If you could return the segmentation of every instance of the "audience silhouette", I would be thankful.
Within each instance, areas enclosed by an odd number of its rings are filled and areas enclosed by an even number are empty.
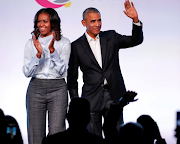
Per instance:
[[[131,122],[124,124],[119,127],[119,130],[116,128],[118,120],[123,110],[124,106],[131,102],[137,101],[139,99],[135,99],[137,93],[132,91],[127,91],[125,95],[123,96],[122,100],[120,100],[118,104],[112,104],[107,115],[104,120],[103,128],[104,134],[104,140],[103,138],[91,133],[87,130],[87,126],[90,120],[90,104],[87,99],[76,97],[71,99],[69,106],[68,112],[66,115],[67,120],[69,124],[69,128],[63,132],[61,132],[51,135],[49,135],[43,139],[42,144],[47,144],[64,143],[68,144],[69,143],[77,143],[84,144],[84,143],[88,144],[92,143],[105,144],[107,143],[116,144],[114,143],[123,144],[166,144],[166,140],[161,137],[160,131],[157,124],[150,115],[142,115],[137,118],[137,122]],[[3,110],[0,109],[0,144],[23,144],[22,136],[17,121],[11,116],[5,116]],[[180,127],[177,126],[176,131],[175,137],[177,138],[177,144],[180,144]]]
[[[118,135],[118,143],[123,144],[145,144],[147,143],[143,143],[143,126],[141,124],[132,122],[130,122],[126,124],[121,126],[120,127]]]
[[[22,136],[20,131],[19,126],[17,122],[14,117],[7,115],[6,117],[4,114],[3,110],[0,109],[0,144],[23,144],[23,141]]]
[[[0,143],[3,144],[9,143],[10,139],[8,139],[8,137],[6,133],[7,126],[5,117],[4,113],[2,109],[0,109]]]
[[[165,139],[162,138],[157,124],[149,115],[142,115],[137,119],[137,123],[131,122],[124,125],[120,126],[119,133],[116,129],[116,123],[119,116],[122,111],[124,106],[128,104],[126,103],[137,101],[137,99],[134,99],[137,94],[137,93],[130,91],[128,91],[123,97],[123,98],[119,103],[118,105],[111,105],[111,107],[109,112],[105,120],[105,122],[103,128],[106,140],[110,143],[112,142],[115,143],[117,142],[121,144],[142,144],[140,143],[147,144],[154,144],[154,142],[157,144],[166,144],[166,143]],[[156,143],[155,141],[156,139]]]
[[[23,141],[19,126],[17,121],[16,120],[16,119],[9,115],[5,116],[5,117],[7,125],[7,128],[9,128],[9,133],[7,134],[10,139],[10,143],[13,144],[23,144]]]
[[[156,144],[166,144],[166,143],[165,139],[162,138],[157,124],[152,118],[151,116],[147,115],[141,115],[137,120],[137,122],[141,124],[142,125],[144,129],[143,138],[143,143],[150,144],[154,144],[154,143],[156,139]]]
[[[69,124],[69,128],[63,132],[60,132],[56,134],[47,136],[43,139],[42,144],[46,144],[63,143],[69,144],[67,143],[77,143],[82,144],[87,143],[85,144],[99,143],[97,144],[105,143],[105,140],[101,137],[97,136],[94,134],[89,133],[87,129],[86,128],[90,120],[90,106],[89,102],[85,99],[76,97],[77,98],[72,98],[69,106],[69,110],[67,114],[67,119]]]
[[[118,104],[112,104],[110,107],[110,109],[104,121],[103,128],[104,133],[106,141],[109,143],[118,143],[122,140],[120,140],[121,136],[120,138],[120,133],[118,131],[116,127],[118,120],[118,119],[121,114],[123,110],[123,107],[127,105],[129,102],[133,102],[138,100],[139,99],[135,99],[135,98],[137,94],[136,92],[131,91],[127,91],[123,97],[121,101],[120,100]],[[127,126],[124,125],[124,126],[120,126],[120,127],[124,127],[125,126],[126,127],[124,128],[122,128],[121,132],[124,131],[125,128],[125,131]],[[128,132],[126,137],[130,137],[130,135],[128,135]]]
[[[177,139],[177,143],[175,144],[180,144],[180,126],[177,126],[175,130],[175,136]]]

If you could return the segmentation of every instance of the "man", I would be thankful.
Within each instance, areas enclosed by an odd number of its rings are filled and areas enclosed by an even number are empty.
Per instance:
[[[78,81],[77,83],[78,75],[78,66],[83,73],[83,80],[84,84],[82,90],[82,97],[86,98],[90,102],[91,116],[91,120],[89,124],[89,130],[93,133],[102,136],[102,116],[105,117],[110,107],[110,104],[118,102],[120,98],[124,95],[126,91],[124,83],[119,64],[119,57],[118,55],[119,49],[124,48],[132,47],[142,43],[143,39],[142,27],[142,23],[138,19],[138,15],[134,6],[132,2],[131,3],[127,0],[125,3],[125,9],[124,13],[133,20],[133,27],[132,36],[123,36],[119,34],[112,30],[110,31],[100,31],[101,27],[101,18],[100,13],[97,9],[93,8],[88,8],[83,12],[83,16],[82,25],[87,28],[85,34],[71,44],[71,54],[69,63],[68,76],[68,87],[71,98],[78,96]]]

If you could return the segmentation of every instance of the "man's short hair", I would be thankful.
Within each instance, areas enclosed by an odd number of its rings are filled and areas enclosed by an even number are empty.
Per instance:
[[[83,20],[85,20],[85,16],[89,13],[99,13],[100,16],[100,13],[96,8],[90,7],[86,9],[83,13]]]

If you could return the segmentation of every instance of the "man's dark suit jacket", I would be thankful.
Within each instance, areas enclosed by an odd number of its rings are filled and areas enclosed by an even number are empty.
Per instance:
[[[69,64],[68,75],[68,87],[71,98],[77,96],[78,96],[78,81],[77,83],[78,75],[78,68],[80,65],[80,68],[83,73],[83,80],[84,84],[82,90],[82,97],[86,98],[90,103],[91,109],[91,113],[99,110],[101,104],[103,93],[103,89],[104,79],[106,79],[108,83],[110,93],[112,98],[115,103],[125,94],[126,90],[120,68],[119,63],[119,49],[132,47],[142,43],[143,37],[142,26],[137,26],[133,24],[132,36],[127,36],[121,35],[117,33],[113,30],[101,32],[99,33],[101,49],[102,57],[102,69],[99,65],[95,58],[87,40],[85,34],[71,44],[71,52]]]

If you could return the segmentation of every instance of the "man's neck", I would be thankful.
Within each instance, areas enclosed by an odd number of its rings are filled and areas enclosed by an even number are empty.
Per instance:
[[[91,34],[87,31],[86,31],[89,36],[94,39],[96,39],[96,36],[98,35],[93,35]]]

